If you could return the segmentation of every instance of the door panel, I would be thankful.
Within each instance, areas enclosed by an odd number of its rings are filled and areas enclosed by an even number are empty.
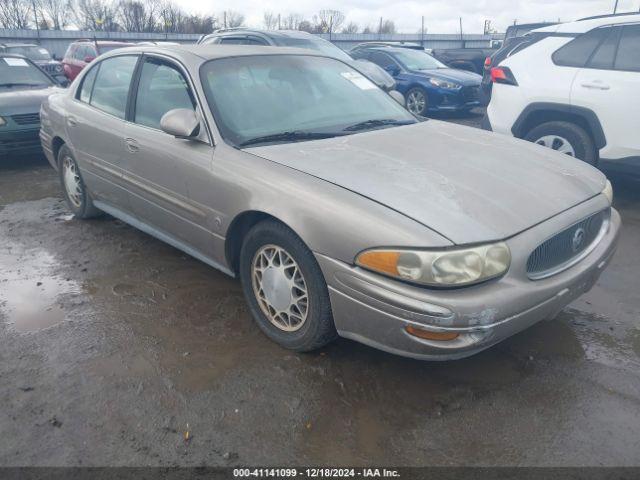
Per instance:
[[[122,210],[131,212],[129,196],[126,190],[127,184],[125,180],[130,171],[122,140],[124,129],[124,119],[129,88],[138,57],[129,55],[110,58],[96,64],[84,78],[77,99],[69,101],[66,120],[66,128],[85,182],[93,196]]]
[[[640,53],[640,26],[630,26],[619,31],[613,29],[610,37],[605,40],[594,53],[586,67],[581,69],[577,75],[572,88],[572,104],[590,109],[596,113],[604,130],[607,144],[600,152],[602,158],[616,159],[640,155],[640,113]],[[629,55],[629,51],[636,52]],[[634,67],[639,71],[632,71]]]
[[[132,167],[131,200],[135,214],[143,221],[208,256],[212,256],[213,250],[212,233],[216,215],[210,208],[193,200],[189,190],[190,180],[195,179],[206,183],[210,177],[213,154],[213,147],[201,140],[206,140],[206,132],[202,130],[200,139],[191,140],[179,139],[160,131],[160,120],[167,111],[177,108],[194,108],[195,102],[187,82],[177,67],[168,64],[163,60],[147,58],[142,66],[135,103],[133,123],[128,123],[123,139],[127,148],[127,156]]]

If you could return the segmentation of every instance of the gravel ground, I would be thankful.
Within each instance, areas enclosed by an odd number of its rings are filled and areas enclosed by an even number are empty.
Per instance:
[[[397,357],[342,339],[317,353],[300,355],[283,350],[265,338],[252,323],[243,300],[239,283],[166,245],[108,216],[81,222],[71,216],[61,198],[57,177],[42,159],[16,159],[0,165],[0,431],[0,466],[35,465],[88,465],[97,466],[297,464],[406,465],[640,465],[640,290],[638,286],[640,231],[640,190],[636,181],[615,177],[616,203],[625,224],[617,255],[594,289],[564,310],[557,319],[538,325],[472,358],[445,363],[427,363]],[[480,113],[468,118],[447,119],[477,125]]]

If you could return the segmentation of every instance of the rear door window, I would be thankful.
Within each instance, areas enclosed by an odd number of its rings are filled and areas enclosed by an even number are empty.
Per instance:
[[[615,69],[619,70],[640,72],[640,25],[624,26],[621,36],[615,63]]]
[[[154,128],[160,129],[160,121],[164,114],[173,109],[195,109],[195,104],[188,84],[181,72],[174,66],[150,57],[145,62],[142,67],[136,99],[134,121],[139,124]]]
[[[583,68],[596,49],[611,31],[607,28],[597,28],[586,33],[574,39],[562,47],[553,54],[552,59],[556,65]]]
[[[616,51],[618,43],[619,33],[620,29],[616,28],[607,28],[602,30],[609,30],[608,35],[593,54],[587,65],[588,68],[609,70],[613,68],[614,61],[616,56]]]
[[[129,55],[109,58],[101,62],[94,84],[93,91],[91,97],[90,104],[96,108],[122,119],[124,119],[126,114],[126,108],[130,85],[138,58],[137,56]]]

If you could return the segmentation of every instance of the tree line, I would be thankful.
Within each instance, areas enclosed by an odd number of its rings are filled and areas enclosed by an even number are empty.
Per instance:
[[[0,28],[19,29],[38,28],[42,30],[61,30],[69,28],[93,31],[116,31],[146,33],[179,33],[198,34],[209,33],[216,29],[245,26],[245,16],[237,11],[227,10],[213,14],[192,14],[185,11],[172,0],[0,0]],[[375,26],[365,26],[361,28],[354,22],[347,22],[344,14],[337,10],[321,10],[310,18],[294,13],[284,14],[269,12],[263,14],[263,27],[270,30],[283,29],[306,31],[310,33],[395,33],[396,29],[393,20],[382,20]]]

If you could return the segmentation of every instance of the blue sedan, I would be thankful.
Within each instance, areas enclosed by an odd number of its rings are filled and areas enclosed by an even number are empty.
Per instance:
[[[456,69],[452,69],[423,51],[397,47],[377,46],[360,46],[350,52],[354,58],[365,59],[377,64],[391,74],[397,82],[396,89],[405,95],[407,108],[416,115],[424,116],[428,113],[445,112],[464,112],[480,105],[479,94],[482,77],[474,73]]]

